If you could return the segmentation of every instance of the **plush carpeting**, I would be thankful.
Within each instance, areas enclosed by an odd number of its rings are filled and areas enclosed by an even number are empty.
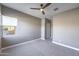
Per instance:
[[[3,50],[1,51],[4,53],[8,53],[5,55],[10,56],[79,56],[79,52],[71,49],[60,46],[52,43],[51,41],[47,40],[35,40],[35,41],[28,43],[15,47]]]

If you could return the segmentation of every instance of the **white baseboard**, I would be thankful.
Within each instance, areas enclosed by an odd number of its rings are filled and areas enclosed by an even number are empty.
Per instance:
[[[39,38],[42,40],[47,40],[44,38]]]
[[[79,48],[71,47],[73,46],[65,45],[65,44],[54,41],[52,41],[52,43],[62,46],[69,48],[74,50],[79,51]]]
[[[30,43],[36,40],[40,40],[40,38],[36,39],[33,40],[29,41],[28,41],[21,43],[20,43],[13,45],[6,47],[0,49],[3,50],[14,47],[25,44]]]
[[[0,53],[1,54],[9,54],[7,53]]]

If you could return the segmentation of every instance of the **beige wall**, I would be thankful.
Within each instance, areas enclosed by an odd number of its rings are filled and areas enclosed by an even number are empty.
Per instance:
[[[71,47],[79,48],[79,8],[78,8],[64,12],[61,13],[54,16],[53,17],[53,41],[54,41],[65,44],[66,45],[73,46]]]
[[[4,36],[4,39],[2,39],[2,47],[8,46],[11,45],[18,43],[19,43],[31,40],[40,38],[41,36],[41,20],[35,17],[22,13],[18,11],[14,10],[10,8],[4,7],[3,5],[2,10],[2,15],[3,15],[11,17],[17,18],[18,22],[18,24],[16,28],[16,34],[14,35],[8,35]]]

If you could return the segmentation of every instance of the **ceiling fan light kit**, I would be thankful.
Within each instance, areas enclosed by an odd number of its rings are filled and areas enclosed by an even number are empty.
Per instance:
[[[44,11],[44,9],[40,9],[40,11]]]
[[[35,10],[40,10],[44,16],[45,14],[45,13],[44,9],[50,5],[51,5],[51,3],[47,3],[45,6],[42,4],[40,4],[41,8],[29,8]]]

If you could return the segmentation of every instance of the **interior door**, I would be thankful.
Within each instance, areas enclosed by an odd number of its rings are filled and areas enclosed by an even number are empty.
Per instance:
[[[51,37],[51,21],[50,20],[46,20],[46,34],[45,32],[46,36],[46,39],[50,39]]]

